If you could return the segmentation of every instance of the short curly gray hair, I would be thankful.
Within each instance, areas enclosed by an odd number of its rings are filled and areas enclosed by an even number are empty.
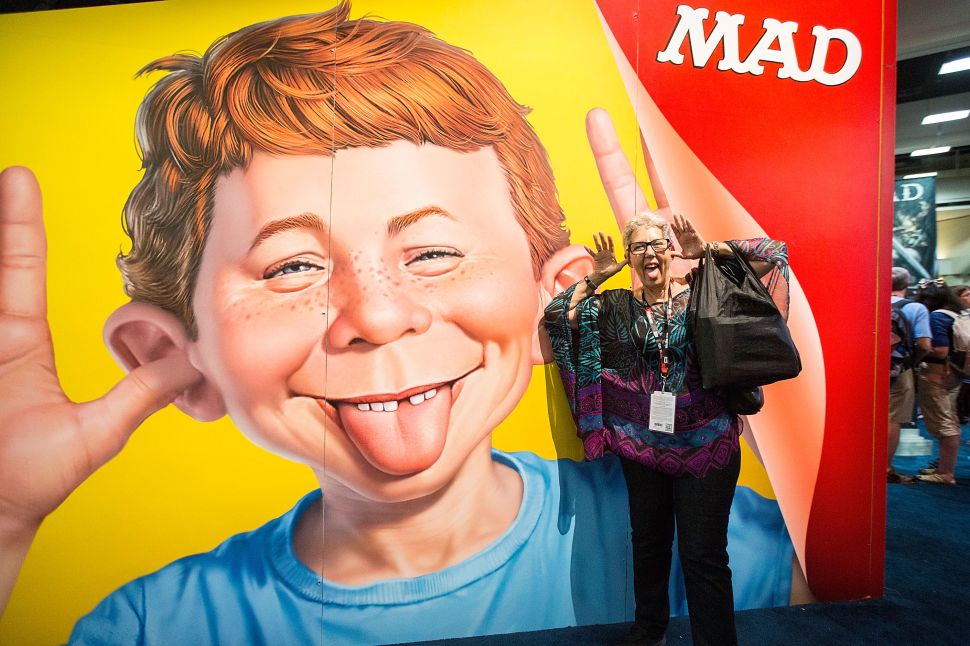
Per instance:
[[[900,291],[906,289],[911,283],[911,274],[906,268],[895,266],[897,267],[892,267],[891,273],[892,277],[892,291]]]
[[[628,249],[633,235],[638,229],[645,228],[655,228],[661,231],[663,237],[670,240],[672,236],[671,228],[668,222],[664,218],[649,211],[645,211],[638,214],[626,223],[622,232],[623,249]]]

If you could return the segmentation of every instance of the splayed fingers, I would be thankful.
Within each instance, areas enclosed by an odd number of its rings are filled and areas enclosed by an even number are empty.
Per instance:
[[[24,168],[12,168],[0,173],[0,528],[36,526],[82,482],[120,450],[134,430],[148,415],[165,406],[202,377],[182,355],[168,356],[137,368],[102,398],[88,403],[74,403],[63,393],[56,370],[49,326],[46,317],[46,246],[39,186],[32,173]]]
[[[677,214],[673,216],[671,227],[681,246],[681,250],[675,253],[676,256],[687,259],[697,259],[704,255],[706,242],[695,229],[690,221],[682,215]]]
[[[614,243],[612,237],[607,235],[602,232],[598,232],[594,237],[594,242],[595,250],[585,247],[586,251],[590,254],[594,262],[594,272],[602,281],[618,272],[627,264],[627,260],[617,261]]]

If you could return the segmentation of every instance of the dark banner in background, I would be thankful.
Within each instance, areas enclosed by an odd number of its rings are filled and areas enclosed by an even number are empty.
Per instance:
[[[936,213],[935,176],[924,178],[904,179],[895,181],[894,199],[893,265],[907,268],[915,280],[935,277],[937,273],[936,246]]]

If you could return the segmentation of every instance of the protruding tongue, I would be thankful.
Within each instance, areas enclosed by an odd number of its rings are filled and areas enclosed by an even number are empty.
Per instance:
[[[397,411],[360,411],[355,404],[338,404],[337,409],[340,421],[345,431],[367,460],[375,467],[388,474],[403,475],[419,472],[433,465],[442,452],[446,440],[452,400],[452,390],[450,386],[438,387],[434,397],[416,405],[407,400],[399,401]]]

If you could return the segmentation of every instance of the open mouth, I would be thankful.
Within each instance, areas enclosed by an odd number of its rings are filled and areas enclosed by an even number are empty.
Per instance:
[[[394,475],[408,475],[424,470],[436,462],[445,446],[452,406],[468,377],[483,366],[479,366],[452,380],[421,385],[394,393],[374,394],[338,399],[315,398],[324,412],[339,425],[370,464],[383,472]]]
[[[390,412],[396,411],[402,403],[407,402],[413,406],[417,406],[436,396],[438,389],[453,385],[458,379],[447,382],[443,382],[412,388],[393,395],[372,395],[327,401],[336,408],[342,405],[350,405],[355,406],[361,411]]]

